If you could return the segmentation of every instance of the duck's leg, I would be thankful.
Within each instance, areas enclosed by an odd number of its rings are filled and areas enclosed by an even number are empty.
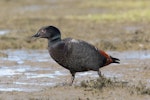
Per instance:
[[[100,78],[102,77],[101,72],[99,69],[98,71],[97,71]]]
[[[70,72],[72,76],[71,80],[70,85],[72,85],[75,78],[75,72],[71,72],[70,70]]]

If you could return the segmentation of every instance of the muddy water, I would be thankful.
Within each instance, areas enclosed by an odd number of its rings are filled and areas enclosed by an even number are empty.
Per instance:
[[[57,85],[61,85],[67,82],[69,82],[71,77],[69,71],[61,67],[52,60],[47,51],[41,50],[7,50],[3,51],[0,51],[1,52],[7,55],[6,57],[0,57],[0,91],[24,91],[28,92],[35,91],[39,91],[49,87]],[[121,62],[121,64],[113,64],[103,68],[101,70],[105,77],[111,78],[115,78],[115,79],[127,82],[130,82],[131,84],[135,84],[141,81],[147,85],[148,87],[150,83],[150,51],[138,51],[118,52],[111,52],[109,51],[108,53],[116,57],[120,58]],[[98,77],[97,73],[92,71],[88,71],[90,72],[78,73],[77,72],[76,78],[74,84],[78,84],[82,81],[84,80],[93,79]]]
[[[9,30],[0,30],[0,35],[3,35],[9,33]]]

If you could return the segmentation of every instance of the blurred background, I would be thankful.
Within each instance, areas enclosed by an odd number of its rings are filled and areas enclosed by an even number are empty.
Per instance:
[[[43,43],[46,43],[47,41],[43,39],[35,40],[30,37],[36,33],[39,28],[46,25],[53,25],[59,28],[62,34],[62,38],[70,37],[87,41],[95,45],[99,48],[105,50],[115,50],[119,51],[130,50],[145,50],[150,49],[150,31],[149,27],[150,19],[150,1],[148,0],[90,0],[1,0],[0,3],[0,45],[0,49],[44,49],[48,46]]]

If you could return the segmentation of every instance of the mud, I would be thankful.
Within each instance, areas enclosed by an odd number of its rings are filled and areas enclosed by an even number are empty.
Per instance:
[[[47,51],[43,50],[5,50],[0,52],[4,53],[8,56],[4,56],[0,57],[0,99],[5,100],[10,100],[14,99],[21,100],[43,100],[47,99],[52,100],[58,100],[62,98],[70,100],[70,98],[75,100],[78,99],[85,100],[92,99],[90,100],[97,99],[102,99],[102,98],[107,100],[107,98],[111,99],[115,98],[114,96],[116,95],[117,100],[121,100],[119,98],[129,95],[131,100],[137,98],[135,97],[142,98],[146,98],[150,96],[145,96],[135,95],[132,97],[130,93],[125,94],[127,90],[122,88],[118,89],[120,88],[115,89],[107,88],[101,93],[100,91],[94,90],[88,90],[80,86],[81,81],[97,79],[98,77],[97,72],[90,71],[88,72],[81,73],[77,73],[73,86],[66,85],[70,82],[71,78],[69,71],[63,68],[50,58]],[[139,81],[146,85],[146,87],[150,88],[150,51],[134,51],[118,52],[108,51],[108,53],[121,59],[121,64],[113,64],[103,68],[101,68],[102,74],[107,78],[113,79],[129,83],[131,86],[139,83]],[[18,95],[22,95],[19,98]],[[110,97],[108,95],[109,93]],[[7,98],[4,97],[7,96]],[[92,97],[95,96],[94,98]],[[121,99],[124,100],[126,99]]]

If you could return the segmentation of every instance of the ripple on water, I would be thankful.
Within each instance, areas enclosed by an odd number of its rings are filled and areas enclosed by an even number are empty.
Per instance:
[[[61,76],[65,76],[66,74],[66,73],[58,71],[55,71],[50,68],[34,67],[30,66],[26,66],[18,65],[20,66],[3,67],[1,67],[0,74],[0,78],[2,78],[2,80],[5,76],[6,81],[1,81],[0,84],[0,91],[27,91],[25,92],[37,91],[41,90],[42,86],[43,88],[47,86],[52,86],[56,85],[57,81],[56,82],[52,80],[60,79],[57,77]],[[13,82],[15,81],[8,81],[14,77],[12,76],[18,76],[17,81]],[[37,82],[35,81],[40,80],[42,81]],[[40,86],[41,87],[36,87],[36,86]],[[42,73],[42,74],[40,73],[41,71]],[[45,80],[42,79],[44,78]],[[30,90],[29,88],[30,86]]]
[[[54,71],[54,73],[49,73],[51,74],[47,73],[49,74],[44,73],[46,74],[33,73],[26,73],[27,78],[41,78],[45,77],[50,78],[55,78],[55,79],[59,76],[66,76],[66,74],[64,73],[59,72],[61,71]]]
[[[33,89],[29,88],[31,89],[25,88],[13,88],[9,87],[11,88],[4,87],[0,87],[0,91],[5,91],[9,92],[14,91],[18,91],[22,92],[20,91],[28,92],[39,91],[37,89]]]
[[[29,82],[31,83],[27,82],[13,82],[14,84],[21,85],[32,85],[36,86],[34,85],[39,86],[54,86],[56,84],[54,83],[34,83],[36,82],[33,83]]]
[[[34,72],[39,71],[43,70],[41,71],[47,70],[45,71],[50,70],[52,69],[50,68],[48,68],[34,67],[26,65],[19,65],[21,66],[17,66],[5,67],[0,67],[0,77],[3,76],[11,76],[20,74],[24,74],[29,72]],[[31,73],[29,74],[33,75]]]

